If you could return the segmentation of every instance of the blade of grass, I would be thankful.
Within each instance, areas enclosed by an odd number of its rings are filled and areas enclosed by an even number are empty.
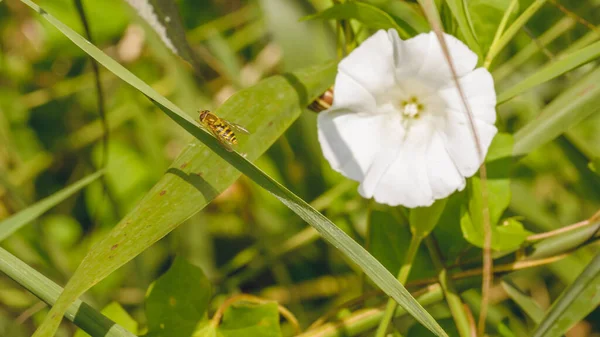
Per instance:
[[[493,44],[491,45],[487,55],[485,59],[485,63],[488,67],[497,55],[512,39],[516,34],[531,18],[541,7],[548,0],[535,0],[507,29],[505,33]]]
[[[534,300],[526,295],[519,289],[508,280],[503,280],[501,284],[503,288],[511,299],[536,323],[540,323],[544,315],[544,312]]]
[[[596,112],[600,111],[600,70],[600,66],[561,94],[545,107],[540,116],[526,125],[515,133],[515,143],[513,152],[513,156],[517,156],[524,155],[552,140],[574,125]]]
[[[598,253],[594,259],[589,263],[585,269],[572,284],[568,286],[554,303],[532,335],[532,337],[556,337],[564,335],[574,324],[584,318],[600,304],[600,293],[598,289],[600,286],[600,253]]]
[[[57,192],[54,194],[34,204],[6,219],[0,222],[0,242],[41,215],[42,214],[74,194],[103,175],[103,171],[98,171]]]
[[[458,24],[459,29],[463,36],[468,47],[477,54],[481,56],[481,49],[477,40],[470,17],[468,13],[468,8],[466,7],[466,3],[462,0],[447,0],[446,3],[450,9]]]
[[[586,47],[572,53],[559,60],[549,64],[519,83],[505,91],[498,96],[498,104],[505,102],[521,93],[538,85],[546,82],[591,61],[600,57],[600,40]]]
[[[199,210],[235,180],[239,174],[235,168],[267,190],[312,226],[329,242],[363,269],[368,276],[385,292],[393,298],[421,323],[439,336],[447,335],[431,316],[385,268],[361,246],[310,205],[278,183],[236,152],[227,152],[215,138],[202,129],[182,110],[68,27],[29,0],[22,0],[82,49],[116,75],[146,95],[172,119],[209,148],[202,147],[197,143],[190,144],[164,177],[146,196],[134,211],[124,218],[109,235],[95,245],[78,268],[54,306],[34,336],[53,336],[68,305],[88,289],[162,237]],[[236,122],[241,122],[254,132],[240,148],[246,150],[248,159],[255,159],[265,151],[299,114],[302,108],[331,85],[335,71],[334,65],[330,63],[324,66],[310,68],[302,72],[272,77],[252,88],[238,92],[216,112],[222,117],[237,116]],[[201,173],[188,171],[207,167],[213,168]],[[197,196],[199,200],[192,198],[190,203],[190,195]]]
[[[56,301],[63,289],[55,283],[4,249],[0,247],[0,270],[40,299],[49,305],[53,305]],[[66,310],[65,317],[92,336],[97,337],[135,337],[135,335],[112,321],[108,318],[77,298]]]

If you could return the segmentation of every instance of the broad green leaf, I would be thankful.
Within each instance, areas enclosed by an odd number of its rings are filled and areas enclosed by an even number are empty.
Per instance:
[[[21,0],[35,10],[76,44],[109,70],[147,96],[172,119],[206,146],[193,142],[183,152],[160,182],[150,191],[137,207],[117,225],[109,235],[95,245],[84,259],[54,306],[34,335],[48,337],[55,332],[66,309],[77,297],[155,242],[203,207],[219,193],[235,181],[239,174],[236,169],[268,191],[313,227],[328,241],[354,262],[387,294],[395,300],[420,322],[440,336],[447,336],[431,316],[385,268],[361,246],[310,205],[278,183],[236,152],[228,152],[206,131],[202,129],[183,111],[104,53],[29,0]],[[311,68],[291,74],[272,77],[251,88],[237,93],[216,111],[218,115],[245,125],[253,134],[241,142],[240,150],[246,151],[248,159],[253,160],[263,153],[291,123],[308,103],[331,85],[335,71],[333,64]]]
[[[509,172],[511,160],[509,155],[513,140],[510,134],[498,134],[494,139],[491,145],[486,160],[487,174],[487,202],[492,232],[492,249],[497,250],[510,250],[520,246],[525,239],[530,233],[524,229],[522,225],[514,219],[507,219],[497,226],[501,216],[510,203],[510,185]],[[463,234],[466,240],[479,247],[483,247],[484,240],[483,221],[483,208],[485,204],[482,193],[482,183],[479,176],[475,175],[469,182],[467,188],[467,194],[469,198],[468,206],[463,206],[460,223]]]
[[[425,207],[421,207],[415,208],[410,211],[409,221],[412,233],[417,236],[424,237],[428,236],[430,232],[434,229],[438,222],[447,202],[447,198],[435,201],[431,206]]]
[[[552,62],[547,65],[530,76],[502,93],[498,97],[498,105],[536,86],[562,75],[568,72],[594,60],[600,57],[600,41],[599,41],[565,56],[557,61]]]
[[[0,242],[19,229],[23,227],[50,209],[74,194],[100,177],[103,173],[103,171],[99,171],[90,175],[44,199],[32,205],[10,217],[0,222]]]
[[[401,266],[405,259],[412,235],[407,225],[400,222],[392,215],[388,212],[375,210],[371,212],[369,222],[369,251],[375,257],[392,273],[397,274]],[[409,279],[417,279],[435,276],[435,270],[425,250],[421,247],[417,253],[410,274]]]
[[[101,313],[121,326],[131,332],[137,333],[138,329],[138,324],[122,307],[118,302],[112,302],[106,306],[102,309]],[[91,336],[82,330],[78,330],[73,337],[89,337]]]
[[[281,337],[282,335],[279,323],[278,305],[274,302],[259,305],[255,304],[247,304],[237,303],[230,306],[226,309],[221,323],[217,329],[224,337],[245,337],[249,336],[258,337]]]
[[[468,8],[473,25],[474,31],[477,37],[478,43],[482,51],[487,51],[491,44],[502,19],[512,0],[472,0],[468,2]],[[518,5],[513,12],[509,14],[511,17],[518,12]]]
[[[522,291],[512,284],[506,281],[502,281],[501,285],[511,299],[536,323],[540,323],[544,315],[544,312],[534,300],[526,295]]]
[[[157,34],[161,40],[171,51],[191,64],[197,71],[201,64],[187,40],[185,31],[177,3],[171,0],[126,0]]]
[[[180,336],[182,337],[191,336],[199,322],[206,317],[206,312],[211,294],[211,285],[201,269],[189,263],[182,258],[177,257],[167,272],[156,280],[149,289],[145,303],[149,334],[158,337]]]
[[[0,247],[0,271],[29,291],[41,300],[50,305],[54,304],[63,290],[61,287],[7,251]],[[79,327],[88,333],[93,336],[112,337],[137,337],[121,325],[117,324],[79,299],[69,305],[66,311],[65,317]]]
[[[532,335],[534,337],[558,337],[564,335],[573,325],[586,317],[591,312],[596,309],[600,303],[600,252],[595,257],[573,283],[568,286],[554,303],[545,316]]]
[[[218,327],[214,327],[212,323],[208,321],[204,323],[194,332],[193,337],[223,337],[223,333],[219,332]]]
[[[397,30],[401,38],[407,38],[411,37],[410,31],[413,31],[408,25],[404,23],[401,25],[385,12],[378,8],[368,4],[360,2],[349,1],[343,3],[337,4],[321,12],[305,17],[304,20],[319,19],[328,19],[339,20],[354,19],[373,29],[388,29],[393,28]]]
[[[543,110],[538,117],[522,128],[515,133],[515,143],[513,155],[518,156],[527,154],[557,137],[568,129],[596,112],[600,111],[600,84],[600,68],[599,67],[580,80],[557,97],[549,104]]]

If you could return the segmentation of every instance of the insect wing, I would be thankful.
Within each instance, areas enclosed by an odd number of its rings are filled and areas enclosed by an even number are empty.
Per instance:
[[[230,122],[226,122],[227,125],[236,132],[242,133],[245,134],[250,134],[250,133],[247,129],[240,125],[235,123]]]

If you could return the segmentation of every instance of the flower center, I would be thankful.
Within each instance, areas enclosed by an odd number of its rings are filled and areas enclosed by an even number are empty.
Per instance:
[[[417,97],[413,96],[406,100],[402,100],[400,103],[401,110],[402,114],[406,117],[413,118],[419,118],[420,113],[424,110],[424,105],[420,103]]]

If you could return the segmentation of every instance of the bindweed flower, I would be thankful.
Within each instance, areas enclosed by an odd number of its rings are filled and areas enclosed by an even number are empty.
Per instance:
[[[405,41],[401,40],[395,30],[379,30],[340,62],[335,83],[333,104],[330,109],[320,113],[318,119],[319,140],[325,157],[333,169],[360,183],[359,192],[364,198],[373,198],[380,203],[410,207],[427,206],[465,187],[465,177],[470,177],[477,171],[497,130],[494,125],[496,118],[496,95],[491,74],[484,68],[475,69],[478,56],[459,40],[450,35],[443,34],[462,88],[472,112],[483,155],[478,152],[464,104],[454,82],[451,72],[435,33],[421,34]]]

